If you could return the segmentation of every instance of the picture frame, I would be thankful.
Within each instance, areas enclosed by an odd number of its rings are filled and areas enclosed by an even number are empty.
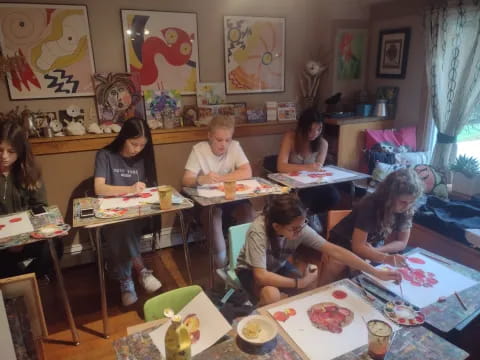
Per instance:
[[[196,85],[199,81],[199,68],[197,14],[192,12],[168,12],[148,10],[134,10],[122,9],[121,14],[126,68],[127,72],[140,73],[141,85],[141,90],[177,90],[183,95],[196,95]]]
[[[226,93],[231,94],[262,93],[285,92],[285,18],[269,17],[234,16],[224,16],[224,35],[225,69]],[[262,41],[249,41],[252,37],[260,38]]]
[[[48,333],[37,281],[34,273],[31,273],[22,275],[0,279],[0,287],[4,298],[11,298],[23,296],[25,301],[29,320],[30,319],[32,333],[35,339],[48,337]]]
[[[25,65],[7,75],[7,86],[10,99],[14,100],[60,98],[94,96],[94,91],[91,76],[95,70],[87,7],[86,5],[34,4],[21,3],[0,3],[0,43],[1,51],[5,56],[23,55],[25,59]],[[21,27],[14,25],[20,22],[24,25]]]
[[[404,79],[406,75],[411,29],[409,28],[399,28],[380,31],[378,48],[376,76],[378,78],[391,78]]]

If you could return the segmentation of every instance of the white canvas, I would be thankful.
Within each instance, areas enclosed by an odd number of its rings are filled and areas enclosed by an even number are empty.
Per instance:
[[[2,354],[2,359],[7,360],[16,360],[16,356],[12,338],[9,325],[2,292],[0,289],[0,347]]]
[[[419,253],[409,254],[409,258],[417,258],[426,263],[422,264],[415,263],[408,261],[409,267],[413,269],[420,269],[426,272],[433,273],[435,278],[438,282],[431,287],[415,286],[409,281],[404,279],[402,282],[403,299],[421,308],[425,307],[433,303],[437,302],[438,298],[442,296],[446,297],[452,295],[455,291],[459,292],[468,288],[476,284],[476,281],[461,274],[456,272],[448,267]],[[368,274],[365,274],[377,282],[382,286],[396,294],[402,297],[399,285],[392,282],[380,280]],[[377,267],[387,267],[384,264]]]
[[[198,187],[198,192],[199,196],[208,198],[215,197],[221,197],[225,196],[224,190],[220,190],[223,188],[223,183],[217,183],[215,184],[203,185]],[[244,185],[246,188],[243,190],[237,191],[236,194],[241,195],[245,195],[254,193],[256,189],[260,189],[259,191],[263,190],[260,184],[257,180],[251,179],[249,180],[242,180],[236,182],[237,186],[240,185]]]
[[[34,229],[27,212],[23,212],[12,215],[7,216],[0,218],[0,239],[4,238],[32,232],[34,231]]]
[[[132,196],[135,194],[127,194],[124,196],[104,198],[99,198],[99,208],[103,210],[110,209],[122,208],[137,207],[143,205],[147,203],[159,203],[159,199],[157,187],[152,187],[150,188],[146,188],[138,197]],[[181,203],[183,199],[181,197],[173,195],[172,198],[172,203],[177,204]]]
[[[317,172],[301,171],[296,175],[284,174],[285,176],[294,180],[305,184],[316,183],[326,183],[335,182],[346,178],[353,177],[352,173],[351,173],[327,166],[324,166],[322,172]],[[316,177],[316,175],[323,174],[324,172],[328,172],[333,174],[330,176]]]
[[[191,346],[192,356],[195,356],[215,343],[231,329],[230,325],[203,291],[202,291],[179,312],[183,319],[190,314],[196,314],[200,321],[200,336],[197,342]],[[149,334],[153,342],[160,352],[165,356],[165,335],[167,330],[171,323],[170,319],[169,321]]]
[[[367,328],[362,316],[367,322],[372,319],[378,319],[388,322],[396,332],[399,327],[388,320],[377,310],[371,305],[366,303],[363,299],[352,291],[343,286],[332,286],[322,291],[277,307],[272,308],[268,310],[271,315],[278,311],[283,311],[289,308],[295,309],[296,315],[290,317],[284,322],[276,321],[311,360],[329,360],[351,351],[368,343],[368,333]],[[316,328],[312,324],[308,316],[307,312],[310,307],[321,302],[331,302],[335,303],[339,306],[347,308],[354,313],[354,318],[351,324],[343,328],[342,333],[334,333]],[[332,292],[339,290],[346,292],[348,297],[342,299],[337,299],[332,296]]]

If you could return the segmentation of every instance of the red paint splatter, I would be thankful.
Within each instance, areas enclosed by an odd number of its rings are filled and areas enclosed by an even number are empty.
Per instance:
[[[154,189],[151,189],[150,192],[154,193],[158,191],[155,187]]]
[[[299,176],[300,174],[300,172],[296,171],[292,172],[291,173],[290,171],[289,176]]]
[[[405,323],[406,319],[402,318],[400,318],[397,320],[401,323]]]
[[[280,321],[285,322],[289,317],[285,312],[281,311],[278,311],[274,313],[273,317],[278,321]]]
[[[343,299],[347,297],[347,293],[343,291],[339,290],[337,290],[332,293],[332,296],[337,299]]]
[[[293,316],[296,315],[296,310],[292,308],[291,308],[287,309],[287,311],[289,316]]]
[[[130,200],[130,198],[129,197],[125,197],[121,200],[125,201],[125,202]]]
[[[5,229],[5,225],[0,225],[0,229],[1,231],[4,227]]]
[[[22,218],[18,217],[19,218],[13,218],[8,221],[11,223],[16,223],[22,221]]]
[[[425,261],[422,259],[414,257],[409,257],[407,258],[409,262],[417,264],[425,264]]]
[[[141,198],[147,198],[152,196],[152,194],[150,193],[143,193],[139,195]]]
[[[430,272],[425,272],[421,269],[401,268],[399,270],[402,275],[403,279],[411,283],[412,286],[423,287],[429,288],[432,287],[438,283],[438,281],[435,277],[435,274]]]
[[[53,233],[56,234],[61,234],[65,231],[59,230],[57,230]]]

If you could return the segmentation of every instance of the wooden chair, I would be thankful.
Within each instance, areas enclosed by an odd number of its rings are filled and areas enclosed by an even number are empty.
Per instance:
[[[328,211],[327,218],[327,226],[326,235],[328,241],[329,237],[330,230],[344,218],[351,213],[352,210],[330,210],[332,211]]]

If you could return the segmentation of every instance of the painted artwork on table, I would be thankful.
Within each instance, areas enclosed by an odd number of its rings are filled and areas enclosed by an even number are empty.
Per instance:
[[[395,331],[400,328],[385,318],[382,314],[353,291],[342,285],[335,284],[326,287],[312,294],[283,304],[284,305],[269,308],[268,311],[283,329],[305,354],[308,358],[318,360],[330,360],[362,346],[367,344],[368,332],[365,322],[371,319],[380,319],[389,323]],[[283,315],[288,310],[288,317]],[[293,316],[289,315],[294,312]]]
[[[231,16],[224,16],[224,23],[226,90],[227,94],[274,92],[284,91],[285,45],[285,18]]]
[[[272,186],[265,184],[260,184],[256,179],[252,179],[248,180],[241,180],[236,182],[236,195],[244,195],[256,193],[267,192],[271,190]],[[224,187],[223,183],[216,183],[214,184],[202,185],[197,188],[199,196],[208,198],[215,197],[221,197],[225,196]]]
[[[175,116],[181,116],[182,109],[181,104],[181,95],[179,91],[175,90],[145,90],[144,93],[144,97],[146,116],[147,121],[150,120],[161,120],[161,116],[163,111],[167,109],[172,110]]]
[[[121,10],[127,71],[139,73],[142,90],[162,90],[177,89],[183,95],[190,95],[195,94],[199,75],[198,59],[197,22],[195,13],[185,13],[131,10]]]
[[[335,43],[335,54],[336,78],[339,80],[360,80],[363,76],[364,63],[366,60],[367,36],[367,31],[360,29],[343,29],[337,31]]]
[[[218,83],[205,83],[197,83],[197,106],[206,105],[217,105],[226,103],[225,87],[225,83],[220,82]]]
[[[34,229],[27,212],[24,212],[2,217],[0,219],[0,244],[3,238],[8,241],[9,237],[15,236],[27,233],[30,233],[34,231]]]
[[[339,180],[352,177],[352,174],[347,172],[343,171],[328,166],[324,166],[321,171],[314,172],[304,171],[296,171],[284,174],[286,177],[304,184],[319,183],[325,183],[339,181]]]
[[[366,274],[376,282],[387,289],[400,296],[405,300],[421,308],[425,307],[433,303],[437,302],[440,297],[447,297],[451,295],[455,292],[459,292],[477,284],[477,281],[458,273],[447,266],[418,252],[408,256],[407,260],[409,267],[404,267],[399,269],[403,279],[402,283],[402,289],[393,282],[382,281],[370,275]],[[390,266],[384,265],[380,265],[380,267],[388,268]]]
[[[191,351],[191,355],[195,356],[215,343],[231,329],[230,325],[203,291],[202,291],[178,313],[182,318],[183,323],[188,329],[192,342]],[[155,346],[157,347],[161,354],[165,355],[165,338],[166,332],[171,323],[170,320],[149,334]]]
[[[90,96],[94,96],[94,91],[90,76],[95,72],[89,29],[89,25],[86,6],[82,6],[10,3],[0,4],[0,38],[1,52],[7,56],[21,55],[25,57],[25,65],[9,73],[7,77],[9,93],[12,100]]]
[[[159,200],[158,191],[157,187],[152,187],[150,188],[146,188],[142,193],[136,194],[126,194],[122,196],[114,197],[106,197],[98,199],[99,203],[99,210],[123,209],[132,207],[136,207],[147,204],[159,204]],[[179,204],[183,202],[183,197],[173,194],[172,199],[172,204]]]
[[[115,123],[121,124],[126,120],[133,117],[144,118],[144,109],[140,87],[138,73],[115,73],[98,73],[93,76],[95,87],[95,91],[98,115],[99,123],[109,125]]]

